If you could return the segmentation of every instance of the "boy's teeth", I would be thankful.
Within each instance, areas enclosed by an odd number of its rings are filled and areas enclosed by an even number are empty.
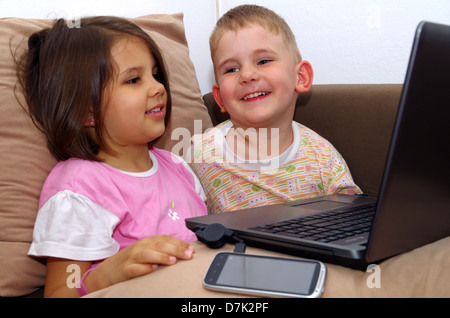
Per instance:
[[[264,92],[257,92],[259,93],[255,93],[245,96],[244,99],[245,100],[258,97],[259,96],[263,96],[268,94]]]

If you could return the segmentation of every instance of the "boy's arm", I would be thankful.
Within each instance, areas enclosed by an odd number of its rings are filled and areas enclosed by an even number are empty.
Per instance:
[[[356,184],[353,179],[349,169],[345,161],[342,156],[338,153],[336,149],[332,148],[331,158],[330,181],[324,194],[361,194],[362,192],[360,188]]]

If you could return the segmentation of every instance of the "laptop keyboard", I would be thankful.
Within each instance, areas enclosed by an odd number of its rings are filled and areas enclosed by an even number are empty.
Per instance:
[[[264,232],[273,233],[299,238],[322,242],[330,242],[346,238],[352,236],[369,232],[372,226],[375,209],[375,205],[369,207],[361,208],[344,212],[325,212],[309,216],[297,218],[251,228],[253,230]]]

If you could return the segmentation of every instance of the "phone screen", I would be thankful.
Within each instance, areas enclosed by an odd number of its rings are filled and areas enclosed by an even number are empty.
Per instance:
[[[262,290],[277,293],[288,293],[302,295],[309,295],[313,293],[317,286],[317,282],[321,273],[321,263],[316,261],[285,258],[266,257],[262,256],[243,254],[225,253],[219,253],[210,268],[210,273],[206,277],[205,282],[217,285],[256,290]]]

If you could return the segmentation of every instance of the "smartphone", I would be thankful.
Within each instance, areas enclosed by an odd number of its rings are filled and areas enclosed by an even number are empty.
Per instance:
[[[322,262],[311,260],[255,255],[240,253],[221,252],[217,254],[211,263],[205,276],[203,283],[205,288],[213,290],[245,294],[257,296],[280,297],[291,297],[312,298],[319,297],[323,292],[326,275],[326,266]]]

